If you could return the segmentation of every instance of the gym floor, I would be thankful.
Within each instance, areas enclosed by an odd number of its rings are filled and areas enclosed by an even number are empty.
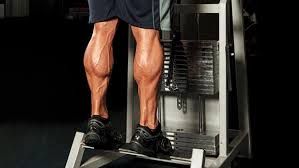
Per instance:
[[[53,20],[49,19],[46,21],[29,18],[12,19],[0,20],[0,52],[1,58],[0,75],[2,80],[0,84],[1,100],[1,109],[0,128],[1,136],[0,141],[1,147],[0,158],[0,167],[11,168],[61,168],[65,165],[70,148],[76,131],[84,131],[89,112],[89,94],[85,77],[82,65],[83,54],[89,38],[91,34],[91,27],[85,22],[81,22],[62,20]],[[126,102],[126,59],[125,54],[127,51],[125,41],[127,29],[125,25],[121,24],[115,42],[115,60],[116,60],[108,96],[108,107],[110,110],[112,122],[118,128],[124,131]],[[162,164],[152,161],[148,161],[131,157],[125,157],[114,162],[106,167],[155,168],[153,167],[169,168],[180,167],[179,165],[167,164]],[[238,159],[233,167],[252,167],[252,161],[245,159]],[[255,87],[256,83],[251,83],[250,86]],[[256,96],[255,92],[251,92],[251,96]],[[253,69],[248,73],[255,74]],[[256,108],[254,101],[252,109]],[[255,59],[250,60],[253,64]]]

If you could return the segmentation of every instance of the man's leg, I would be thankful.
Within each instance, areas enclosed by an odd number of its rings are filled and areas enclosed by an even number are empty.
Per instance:
[[[89,87],[91,91],[91,104],[92,106],[91,111],[91,115],[96,115],[100,116],[104,118],[108,118],[108,113],[106,105],[106,93],[113,65],[113,53],[112,44],[113,40],[116,30],[118,19],[114,19],[109,21],[103,22],[95,23],[92,36],[90,41],[87,47],[84,58],[84,64]]]
[[[136,131],[132,138],[130,143],[125,145],[124,148],[132,150],[144,155],[153,156],[157,156],[158,153],[171,154],[172,148],[170,141],[165,137],[164,137],[158,120],[157,119],[157,105],[159,84],[160,76],[162,72],[163,60],[163,52],[162,47],[160,43],[159,31],[152,29],[147,29],[139,28],[132,26],[133,34],[137,42],[136,53],[134,63],[134,77],[138,85],[138,90],[140,101],[140,122],[136,129]]]
[[[137,43],[136,53],[134,61],[134,77],[138,85],[138,90],[140,101],[140,125],[149,127],[150,129],[154,129],[158,126],[157,113],[156,115],[157,109],[157,103],[159,84],[160,76],[162,71],[163,61],[163,52],[162,47],[160,42],[159,31],[152,29],[145,29],[132,26],[132,31]]]
[[[109,121],[109,117],[106,105],[106,94],[113,65],[113,51],[112,44],[113,40],[116,30],[118,19],[114,19],[109,21],[101,22],[95,24],[92,36],[90,41],[87,47],[84,58],[84,64],[87,78],[88,82],[91,92],[91,117],[88,123],[88,130],[85,136],[84,140],[85,144],[99,148],[104,149],[109,149],[116,148],[120,145],[122,137],[117,132],[113,130],[111,125]]]

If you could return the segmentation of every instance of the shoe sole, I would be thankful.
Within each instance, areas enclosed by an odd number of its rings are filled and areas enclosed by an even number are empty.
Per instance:
[[[122,142],[108,143],[109,142],[105,143],[100,142],[100,138],[98,134],[93,132],[91,132],[86,134],[83,142],[88,146],[94,147],[95,149],[112,150],[118,149],[123,143]]]
[[[133,151],[138,152],[136,153],[141,154],[151,157],[156,157],[156,153],[151,150],[148,149],[144,147],[139,143],[134,141],[132,141],[132,143],[131,141],[129,145],[128,143],[128,148]]]

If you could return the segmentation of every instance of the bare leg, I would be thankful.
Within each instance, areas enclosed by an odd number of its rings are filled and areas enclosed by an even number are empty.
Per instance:
[[[102,22],[96,23],[94,26],[93,33],[90,41],[85,52],[84,59],[84,64],[89,87],[91,91],[91,102],[92,106],[91,111],[91,115],[99,115],[104,118],[108,118],[109,117],[106,105],[106,94],[113,65],[113,51],[112,44],[113,40],[116,30],[118,19],[113,19],[113,20]]]
[[[133,34],[137,42],[137,46],[136,53],[134,61],[134,77],[138,85],[138,92],[140,100],[140,125],[149,127],[151,129],[155,129],[158,124],[157,115],[157,104],[158,92],[160,76],[162,71],[163,61],[163,54],[162,47],[160,42],[159,31],[151,29],[145,29],[132,26]]]

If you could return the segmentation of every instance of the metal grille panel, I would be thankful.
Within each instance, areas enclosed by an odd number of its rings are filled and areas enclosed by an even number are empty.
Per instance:
[[[218,48],[218,42],[214,40],[194,40],[196,41],[186,40],[174,41],[168,40],[170,41],[164,41],[162,42],[164,49],[164,69],[162,78],[161,89],[162,92],[180,93],[194,93],[202,95],[215,95],[218,91],[219,66],[218,59],[219,55]]]

